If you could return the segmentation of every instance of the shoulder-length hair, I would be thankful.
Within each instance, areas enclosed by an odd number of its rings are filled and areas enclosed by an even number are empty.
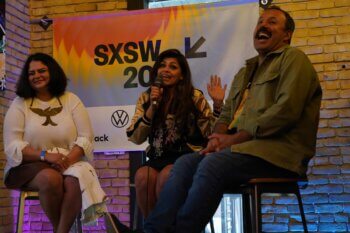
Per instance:
[[[50,76],[50,80],[48,86],[48,90],[52,96],[57,96],[55,97],[61,96],[65,92],[67,84],[67,78],[63,70],[54,58],[47,54],[41,53],[36,53],[31,55],[27,58],[16,86],[16,94],[21,97],[26,98],[31,98],[36,96],[36,92],[31,86],[29,82],[29,66],[32,61],[39,61],[48,67],[48,71]]]
[[[192,117],[196,110],[195,109],[193,101],[194,88],[192,82],[192,78],[190,68],[186,58],[179,50],[175,49],[168,49],[159,54],[151,71],[150,76],[151,84],[153,84],[157,76],[158,70],[160,66],[164,59],[169,58],[175,58],[178,62],[181,69],[182,79],[176,84],[175,89],[175,94],[174,99],[170,105],[170,109],[171,113],[175,115],[177,124],[180,130],[186,130],[190,119],[190,114]],[[160,103],[160,112],[156,115],[157,121],[160,124],[164,123],[166,115],[169,113],[161,112],[163,110],[162,106],[165,106],[165,103]],[[167,94],[165,89],[163,95],[162,101],[166,102],[167,100],[166,96]]]

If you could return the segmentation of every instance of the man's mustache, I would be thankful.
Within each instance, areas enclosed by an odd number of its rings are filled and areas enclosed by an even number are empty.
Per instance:
[[[267,34],[270,38],[272,35],[272,33],[265,27],[261,27],[257,32],[255,35],[255,38],[258,38],[260,33],[262,33]]]

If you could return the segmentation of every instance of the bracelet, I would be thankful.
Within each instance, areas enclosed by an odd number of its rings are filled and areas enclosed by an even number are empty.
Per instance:
[[[223,104],[219,105],[215,105],[214,103],[213,107],[213,111],[216,113],[220,114],[222,110]]]
[[[43,149],[40,153],[40,159],[41,161],[45,161],[45,159],[46,151],[44,150]]]
[[[146,117],[146,116],[145,114],[142,118],[142,121],[148,126],[152,125],[151,124],[151,120]]]
[[[213,105],[213,109],[220,109],[220,111],[223,105],[223,102],[217,103],[214,102]]]

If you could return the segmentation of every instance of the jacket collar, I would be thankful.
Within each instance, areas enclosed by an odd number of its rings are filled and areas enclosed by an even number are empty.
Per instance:
[[[268,57],[274,54],[279,54],[283,53],[286,49],[290,48],[290,46],[291,45],[287,44],[274,51],[269,52],[266,56],[264,60]],[[259,57],[258,55],[254,57],[246,60],[246,65],[249,66],[250,66],[258,62]]]

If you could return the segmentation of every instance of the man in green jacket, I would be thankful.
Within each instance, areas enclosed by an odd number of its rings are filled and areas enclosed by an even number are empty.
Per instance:
[[[235,76],[227,99],[206,148],[199,153],[185,155],[178,159],[162,192],[155,208],[145,223],[143,232],[150,233],[165,233],[169,232],[184,233],[199,233],[205,226],[216,210],[225,191],[246,182],[250,179],[261,177],[296,177],[305,176],[309,160],[314,157],[322,93],[316,72],[306,55],[301,51],[289,46],[294,28],[294,21],[288,13],[275,6],[265,9],[259,19],[254,34],[254,46],[258,53],[256,57],[247,60],[246,65]],[[117,221],[117,225],[122,232],[130,232]]]

